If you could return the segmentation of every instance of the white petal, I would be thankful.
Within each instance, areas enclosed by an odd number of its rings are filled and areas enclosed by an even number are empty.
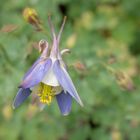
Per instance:
[[[50,69],[44,77],[42,81],[44,84],[52,86],[59,86],[60,85],[53,71],[52,66]]]
[[[54,87],[55,95],[57,95],[61,93],[63,89],[62,88],[61,86],[56,86],[58,87]]]

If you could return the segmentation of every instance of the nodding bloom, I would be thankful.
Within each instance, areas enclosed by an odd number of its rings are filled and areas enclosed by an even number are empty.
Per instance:
[[[35,62],[29,70],[24,76],[22,81],[19,87],[19,90],[14,100],[13,104],[13,108],[17,108],[20,104],[24,102],[31,93],[36,94],[38,98],[40,103],[44,105],[45,104],[50,104],[53,98],[55,97],[57,101],[60,110],[63,116],[64,115],[68,115],[71,110],[72,100],[73,97],[82,107],[84,105],[83,104],[70,77],[67,71],[66,66],[63,60],[62,59],[62,54],[68,51],[69,50],[65,49],[60,52],[59,49],[59,45],[61,34],[63,30],[66,19],[65,17],[64,19],[61,28],[57,36],[56,36],[54,28],[49,15],[48,21],[49,19],[49,24],[51,29],[53,40],[53,42],[51,46],[46,42],[48,41],[41,41],[39,44],[41,55]]]

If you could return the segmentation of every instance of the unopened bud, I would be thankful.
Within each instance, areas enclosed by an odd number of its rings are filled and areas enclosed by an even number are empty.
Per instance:
[[[41,29],[41,22],[35,9],[29,8],[25,8],[23,12],[23,16],[25,20],[36,28],[36,30],[40,31]]]
[[[133,82],[130,77],[122,72],[116,72],[115,75],[117,82],[120,86],[121,87],[124,89],[132,91],[130,90],[133,90],[135,88]]]
[[[77,70],[82,72],[86,70],[86,66],[80,61],[76,61],[74,64],[74,68]]]

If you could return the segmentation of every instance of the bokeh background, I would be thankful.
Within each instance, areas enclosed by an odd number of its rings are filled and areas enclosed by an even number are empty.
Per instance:
[[[140,10],[140,0],[60,0],[0,0],[0,85],[0,140],[85,140],[140,140],[140,68]],[[57,31],[58,32],[63,18],[66,14],[67,18],[66,25],[62,36],[60,48],[68,48],[71,50],[71,54],[65,55],[64,60],[68,63],[69,72],[84,104],[82,109],[73,99],[72,110],[69,116],[65,117],[60,114],[55,98],[51,105],[46,107],[41,113],[36,106],[31,106],[31,97],[21,106],[15,110],[12,109],[12,101],[17,92],[18,88],[17,88],[24,74],[36,59],[39,55],[37,47],[38,42],[42,39],[49,39],[45,32],[37,31],[35,27],[27,22],[23,17],[23,10],[27,7],[35,8],[42,23],[48,33],[49,31],[47,19],[50,12]]]

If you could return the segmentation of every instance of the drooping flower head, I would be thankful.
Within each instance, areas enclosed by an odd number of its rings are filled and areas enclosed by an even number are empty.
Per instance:
[[[50,104],[53,98],[56,97],[57,102],[60,110],[63,115],[68,115],[71,110],[72,100],[73,97],[82,107],[84,105],[83,104],[72,81],[67,71],[66,66],[63,60],[62,59],[62,54],[68,51],[67,49],[63,50],[60,53],[59,49],[59,45],[61,36],[64,26],[66,20],[65,16],[63,22],[57,37],[54,28],[49,15],[48,21],[51,29],[53,41],[51,45],[49,45],[47,41],[40,41],[39,46],[41,54],[41,55],[35,62],[26,74],[25,74],[23,79],[19,87],[19,90],[15,98],[13,103],[13,107],[16,108],[24,101],[25,101],[30,94],[35,94],[41,104]]]

